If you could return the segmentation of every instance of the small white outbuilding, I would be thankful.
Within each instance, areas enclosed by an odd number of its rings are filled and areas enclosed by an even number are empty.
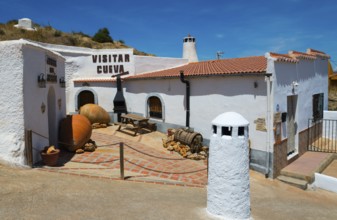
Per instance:
[[[14,27],[27,30],[31,31],[35,31],[35,28],[33,27],[33,23],[31,19],[27,18],[23,18],[18,20],[18,24],[14,25]]]
[[[24,40],[0,41],[0,83],[2,90],[0,97],[0,112],[1,116],[0,131],[0,159],[4,160],[12,164],[23,165],[27,165],[28,161],[25,152],[28,144],[26,132],[31,130],[31,145],[33,149],[32,161],[29,163],[34,163],[40,160],[39,152],[45,145],[57,145],[58,133],[58,124],[61,118],[65,117],[66,110],[65,91],[63,84],[59,82],[65,77],[65,59],[57,53],[46,49],[38,44]]]

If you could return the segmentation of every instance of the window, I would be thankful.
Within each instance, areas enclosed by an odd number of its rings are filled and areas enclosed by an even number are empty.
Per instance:
[[[162,105],[160,99],[157,97],[153,96],[148,99],[149,111],[149,113],[150,117],[154,118],[158,118],[161,119],[162,117]]]
[[[222,136],[232,136],[232,127],[222,127]]]
[[[238,136],[244,136],[244,133],[245,127],[239,127],[238,130]]]
[[[319,120],[323,118],[323,100],[324,94],[322,93],[318,93],[320,94],[314,94],[313,97],[313,117],[314,121]]]
[[[216,134],[217,134],[217,126],[215,125],[211,126],[213,127],[213,133]]]

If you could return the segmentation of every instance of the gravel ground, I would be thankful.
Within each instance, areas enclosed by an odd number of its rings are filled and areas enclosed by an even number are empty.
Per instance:
[[[15,168],[0,163],[0,219],[111,219],[200,219],[221,219],[208,214],[206,210],[207,188],[194,188],[178,186],[170,186],[122,181],[115,181],[54,173],[33,169]],[[251,202],[252,216],[255,220],[260,219],[321,219],[337,219],[337,194],[321,190],[308,190],[304,191],[285,184],[276,180],[265,179],[261,174],[251,171]]]

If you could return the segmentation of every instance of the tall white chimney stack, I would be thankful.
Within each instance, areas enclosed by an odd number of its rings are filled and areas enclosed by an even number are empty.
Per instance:
[[[189,62],[198,62],[198,58],[196,50],[196,42],[194,37],[193,37],[189,34],[188,36],[184,38],[183,43],[183,58],[189,60]]]

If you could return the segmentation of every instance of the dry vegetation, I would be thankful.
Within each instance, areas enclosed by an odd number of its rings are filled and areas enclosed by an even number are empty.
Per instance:
[[[330,88],[329,93],[328,108],[331,111],[337,111],[337,91],[335,90],[331,90]]]
[[[0,23],[0,41],[21,39],[21,38],[47,43],[65,45],[69,46],[88,47],[86,48],[100,49],[131,48],[124,44],[123,40],[115,41],[112,43],[99,43],[92,40],[90,36],[80,32],[67,33],[57,30],[50,26],[42,26],[35,24],[36,31],[30,31],[13,27],[18,22],[13,20],[6,23]],[[134,55],[144,55],[153,56],[152,54],[148,54],[134,49]]]

